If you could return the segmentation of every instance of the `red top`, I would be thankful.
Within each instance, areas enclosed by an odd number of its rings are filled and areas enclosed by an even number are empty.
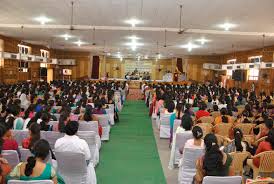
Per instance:
[[[28,138],[23,139],[22,143],[22,147],[26,149],[29,149],[30,142],[31,138],[30,137]]]
[[[13,139],[4,139],[4,142],[2,148],[4,150],[18,150],[18,146],[17,142]]]
[[[208,111],[202,110],[200,110],[196,112],[196,118],[198,119],[204,116],[210,116],[210,113]]]
[[[266,141],[262,141],[259,145],[256,151],[256,154],[255,155],[259,154],[259,153],[267,151],[271,151],[272,149],[272,147],[270,143]],[[253,164],[258,168],[260,164],[260,158],[258,157],[253,159]]]

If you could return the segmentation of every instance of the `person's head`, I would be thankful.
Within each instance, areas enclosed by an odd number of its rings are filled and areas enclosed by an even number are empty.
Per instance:
[[[265,125],[263,126],[269,130],[271,130],[273,127],[273,119],[267,118],[269,119],[266,119],[263,125]]]
[[[274,128],[273,128],[271,129],[270,129],[267,136],[266,141],[270,143],[272,147],[273,150],[274,148]]]
[[[49,143],[46,140],[42,139],[38,141],[37,141],[34,146],[32,152],[34,156],[29,157],[27,161],[26,167],[25,168],[25,172],[24,172],[26,176],[30,176],[33,172],[33,168],[35,167],[36,163],[36,159],[40,159],[44,161],[48,156],[49,155],[50,147]]]
[[[59,122],[58,126],[59,132],[64,133],[65,133],[65,126],[66,122],[67,122],[69,121],[70,113],[66,111],[63,111],[60,115]]]
[[[219,110],[218,105],[213,105],[213,109],[214,111],[218,111]]]
[[[65,133],[70,136],[72,136],[76,134],[78,130],[79,126],[78,122],[76,121],[70,121],[66,124],[65,129]]]
[[[192,132],[194,139],[196,139],[197,140],[202,138],[203,137],[203,133],[202,128],[198,126],[194,126],[192,130]]]
[[[182,117],[181,126],[182,127],[187,131],[191,130],[191,129],[193,125],[193,121],[190,115],[186,114],[185,113]]]
[[[170,114],[171,113],[174,111],[175,105],[173,101],[169,101],[167,104],[167,110]]]
[[[200,110],[206,110],[207,106],[203,101],[200,105]]]
[[[241,142],[242,142],[243,134],[241,130],[242,129],[236,128],[234,130],[234,139],[235,141],[236,151],[238,151],[242,152],[243,150],[243,148]]]
[[[31,138],[30,141],[29,148],[30,150],[39,139],[40,141],[40,133],[41,127],[40,125],[36,123],[32,123],[29,128],[29,133]]]
[[[203,168],[205,171],[207,176],[208,175],[212,175],[212,174],[216,169],[218,170],[222,170],[223,166],[223,155],[221,151],[219,149],[217,138],[213,133],[210,133],[206,135],[204,139],[205,147],[205,152],[203,164]]]
[[[2,124],[0,124],[0,155],[2,152],[2,147],[4,142],[3,138],[7,131],[6,126]]]

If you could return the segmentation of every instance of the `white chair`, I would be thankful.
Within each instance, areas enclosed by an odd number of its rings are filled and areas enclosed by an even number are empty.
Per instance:
[[[188,132],[180,133],[176,134],[175,150],[174,164],[179,164],[179,161],[181,157],[180,150],[181,148],[183,151],[184,147],[184,146],[187,141],[188,140],[193,138],[193,135],[191,131],[186,131]]]
[[[58,126],[59,122],[57,121],[49,121],[48,125],[55,126],[59,127]]]
[[[105,104],[108,105],[109,109],[111,109],[111,112],[114,113],[115,111],[115,105],[113,104]]]
[[[84,154],[68,152],[55,152],[58,165],[58,171],[63,178],[65,180],[66,184],[77,184],[75,183],[82,184],[86,184],[87,178],[87,165]]]
[[[95,167],[99,162],[99,151],[96,141],[96,133],[92,131],[78,131],[77,136],[78,134],[79,138],[83,139],[88,143],[91,154],[92,162]]]
[[[57,113],[52,114],[56,117],[57,121],[59,121],[60,117],[60,115],[61,114]]]
[[[175,119],[174,121],[173,130],[173,134],[175,134],[177,129],[181,124],[181,120],[179,119]]]
[[[170,138],[170,114],[166,114],[162,116],[160,116],[160,138]]]
[[[20,147],[22,144],[23,139],[27,138],[29,135],[29,134],[28,130],[12,130],[12,135]]]
[[[55,143],[57,140],[58,139],[63,137],[64,135],[63,133],[51,131],[41,131],[41,138],[42,138],[48,141],[50,145],[51,149],[54,149]]]
[[[19,164],[20,161],[19,158],[17,151],[13,150],[3,150],[2,153],[3,158],[4,158],[8,161],[9,165],[13,168],[18,164]]]
[[[37,180],[29,181],[15,180],[10,180],[9,179],[8,184],[53,184],[55,183],[51,180]]]
[[[102,133],[101,140],[104,141],[108,141],[109,139],[110,127],[109,123],[109,119],[108,115],[104,114],[102,115],[96,115],[96,116],[98,119],[99,123],[102,127]]]
[[[81,120],[79,121],[77,122],[79,122],[79,126],[78,131],[91,131],[96,132],[96,141],[99,151],[101,148],[101,139],[99,135],[98,128],[98,122],[96,121],[92,121],[88,122]]]
[[[29,149],[21,148],[19,148],[21,156],[21,161],[26,162],[27,162],[27,160],[31,155],[32,157],[32,154]]]
[[[178,181],[180,184],[191,183],[196,172],[196,160],[204,154],[204,150],[202,149],[184,148],[183,155],[182,159],[180,160],[179,167],[178,177]]]
[[[241,184],[242,182],[242,177],[240,176],[234,176],[222,177],[206,176],[203,179],[203,183],[201,184],[221,184],[219,183],[224,184]]]
[[[114,111],[113,113],[112,109],[108,108],[109,109],[105,109],[106,112],[109,117],[110,123],[110,125],[114,125],[115,124],[114,117]]]

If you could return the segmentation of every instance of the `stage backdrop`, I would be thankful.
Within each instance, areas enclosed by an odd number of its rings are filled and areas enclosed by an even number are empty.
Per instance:
[[[151,68],[152,70],[152,61],[148,60],[140,61],[136,61],[127,59],[123,62],[125,62],[125,73],[132,72],[136,69],[140,72],[142,73],[145,72],[149,72],[150,74],[152,73]]]

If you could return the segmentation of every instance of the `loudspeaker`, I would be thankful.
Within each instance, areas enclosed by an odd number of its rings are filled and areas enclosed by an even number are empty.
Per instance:
[[[45,77],[47,76],[47,68],[40,68],[40,76]]]
[[[232,79],[236,81],[245,81],[245,71],[243,70],[234,70],[232,74]]]

